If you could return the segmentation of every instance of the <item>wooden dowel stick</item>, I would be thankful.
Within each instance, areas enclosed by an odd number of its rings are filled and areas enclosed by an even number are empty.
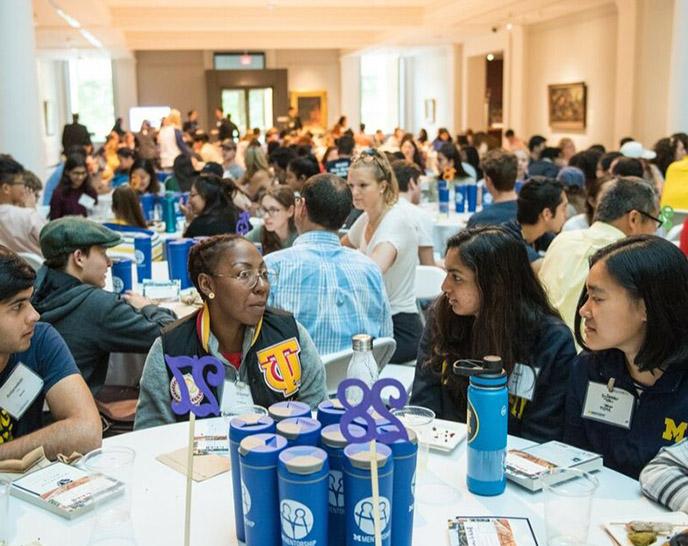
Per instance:
[[[187,457],[187,470],[186,493],[185,518],[184,537],[184,546],[190,546],[190,530],[191,508],[192,483],[193,469],[194,434],[195,424],[195,414],[191,411],[189,417],[189,433]]]
[[[374,530],[375,542],[375,546],[382,546],[381,528],[379,504],[380,500],[379,493],[378,470],[376,447],[376,440],[374,439],[370,443],[371,451],[371,479],[373,502]]]

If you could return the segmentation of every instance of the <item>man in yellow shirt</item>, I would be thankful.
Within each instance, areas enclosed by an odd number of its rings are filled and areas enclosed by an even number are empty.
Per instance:
[[[600,201],[591,226],[586,229],[561,232],[551,244],[546,254],[539,272],[540,279],[548,294],[552,304],[559,312],[566,323],[573,332],[576,308],[588,273],[590,256],[603,247],[627,236],[642,234],[654,234],[660,225],[658,199],[654,190],[647,182],[635,177],[622,177],[610,183]]]
[[[667,169],[665,181],[662,193],[661,206],[670,206],[676,210],[688,210],[688,155],[681,160],[673,163]]]

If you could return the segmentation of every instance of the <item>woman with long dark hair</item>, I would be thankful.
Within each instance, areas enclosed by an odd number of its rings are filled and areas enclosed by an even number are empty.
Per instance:
[[[62,176],[59,183],[51,197],[49,219],[54,220],[68,215],[88,216],[90,208],[97,204],[97,193],[92,184],[87,165],[86,158],[83,154],[71,154],[66,159]]]
[[[262,210],[264,223],[250,231],[246,236],[249,241],[262,243],[263,255],[286,248],[291,247],[294,241],[298,235],[294,221],[295,203],[294,191],[289,186],[275,186],[265,191],[259,200]]]
[[[560,440],[563,435],[565,396],[571,363],[576,353],[571,332],[548,302],[548,298],[530,266],[524,245],[503,228],[488,226],[465,230],[449,239],[445,259],[447,274],[442,286],[443,294],[434,302],[419,348],[411,403],[433,409],[439,418],[464,421],[466,417],[468,379],[453,374],[453,363],[462,359],[480,360],[488,355],[500,355],[509,378],[510,404],[508,433],[537,441]]]
[[[440,147],[437,156],[437,164],[439,171],[439,176],[443,178],[446,171],[450,169],[454,169],[454,181],[458,183],[467,181],[470,177],[469,173],[467,173],[462,164],[461,156],[457,147],[451,142],[447,142]]]
[[[176,157],[173,163],[173,174],[165,179],[164,183],[166,191],[181,192],[186,192],[190,191],[193,180],[197,173],[194,167],[190,156],[181,154]]]
[[[425,161],[421,152],[414,139],[413,134],[407,133],[402,138],[400,145],[400,150],[403,155],[403,159],[414,163],[420,167],[423,172],[425,168]]]
[[[599,250],[592,256],[584,294],[579,302],[575,329],[577,342],[586,349],[577,358],[572,368],[567,404],[564,441],[603,455],[605,466],[634,478],[662,447],[683,440],[688,422],[688,260],[672,242],[650,235],[639,235],[622,239]]]
[[[160,185],[154,165],[151,160],[138,158],[132,165],[129,172],[129,185],[140,194],[148,193],[155,194],[160,194]]]
[[[188,206],[181,206],[189,223],[184,233],[184,237],[209,236],[236,232],[236,228],[239,212],[232,200],[237,189],[231,179],[222,179],[213,175],[201,175],[194,179],[189,196]]]

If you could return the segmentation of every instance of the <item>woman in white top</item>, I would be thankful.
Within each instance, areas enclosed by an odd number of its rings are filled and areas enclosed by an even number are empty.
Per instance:
[[[171,172],[175,158],[180,154],[191,155],[191,152],[188,147],[184,142],[181,130],[181,113],[174,108],[165,119],[164,125],[160,130],[158,134],[158,142],[160,153],[160,163],[162,169]]]
[[[394,335],[398,346],[390,362],[407,362],[416,358],[422,327],[415,300],[415,274],[418,252],[417,236],[402,208],[397,205],[399,190],[395,175],[386,157],[373,148],[362,152],[349,168],[348,183],[352,191],[354,207],[364,211],[342,240],[343,244],[360,250],[374,261],[381,269],[393,316]]]

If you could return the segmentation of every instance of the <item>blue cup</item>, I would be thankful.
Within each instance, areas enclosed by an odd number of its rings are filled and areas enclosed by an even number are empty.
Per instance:
[[[113,292],[120,294],[133,289],[133,261],[128,259],[113,259],[111,271],[112,275]]]
[[[147,193],[140,195],[139,199],[142,209],[144,217],[147,222],[152,222],[154,219],[155,199],[154,195]]]
[[[237,539],[241,541],[245,541],[244,519],[243,512],[240,467],[239,445],[243,439],[254,434],[269,433],[275,433],[275,423],[270,417],[249,413],[235,417],[230,421],[229,432],[229,446],[231,465],[232,481],[234,505],[235,524]]]
[[[327,453],[318,447],[310,446],[289,447],[280,453],[278,464],[278,475],[282,545],[306,544],[310,546],[328,546],[328,516],[327,507],[329,467]]]
[[[166,195],[163,200],[162,204],[163,212],[163,220],[165,224],[165,233],[175,233],[177,225],[177,215],[175,211],[175,204],[176,198],[172,195]]]
[[[467,194],[467,204],[468,212],[475,212],[477,204],[477,184],[466,184]]]
[[[137,271],[138,282],[141,283],[147,279],[152,279],[152,239],[150,236],[140,233],[134,233],[134,248]]]
[[[287,438],[289,447],[306,445],[311,446],[318,446],[320,439],[321,423],[317,420],[309,417],[285,418],[277,424],[276,428],[278,433]]]
[[[438,192],[439,208],[439,212],[443,214],[448,214],[449,208],[449,188],[448,184],[446,180],[440,179],[438,182]]]
[[[189,252],[195,241],[188,239],[180,239],[176,240],[168,241],[167,246],[167,254],[169,278],[179,280],[181,289],[185,289],[191,287],[191,282],[188,275],[188,258]]]
[[[268,411],[269,415],[277,422],[288,418],[305,417],[311,417],[311,407],[304,403],[296,401],[285,401],[276,403],[269,406]]]
[[[317,420],[321,423],[323,427],[334,424],[338,424],[346,410],[339,401],[337,398],[323,401],[318,405],[317,416]]]
[[[346,523],[346,546],[371,545],[374,541],[374,516],[370,466],[372,458],[370,443],[361,443],[348,445],[344,450],[344,480]],[[393,461],[391,449],[386,445],[377,443],[376,448],[378,465],[380,525],[382,542],[382,546],[391,546],[391,529],[393,489]]]
[[[466,206],[468,190],[467,189],[467,184],[455,184],[455,213],[463,213]]]
[[[287,447],[286,439],[276,434],[256,434],[243,439],[239,447],[242,497],[242,506],[244,517],[245,540],[246,546],[278,546],[282,545],[281,536],[277,467],[279,454]]]
[[[394,546],[412,546],[414,506],[415,502],[414,497],[417,453],[418,449],[416,434],[411,429],[406,429],[410,440],[397,440],[389,444],[394,462],[392,510],[392,528],[391,541]],[[397,428],[391,426],[384,426],[379,429],[393,431]]]
[[[321,432],[321,447],[327,452],[329,461],[328,492],[328,502],[330,546],[346,546],[346,534],[345,499],[343,469],[344,448],[349,444],[341,432],[339,424],[324,426]],[[356,425],[349,425],[349,431],[353,434],[362,436],[366,433],[363,428]]]

